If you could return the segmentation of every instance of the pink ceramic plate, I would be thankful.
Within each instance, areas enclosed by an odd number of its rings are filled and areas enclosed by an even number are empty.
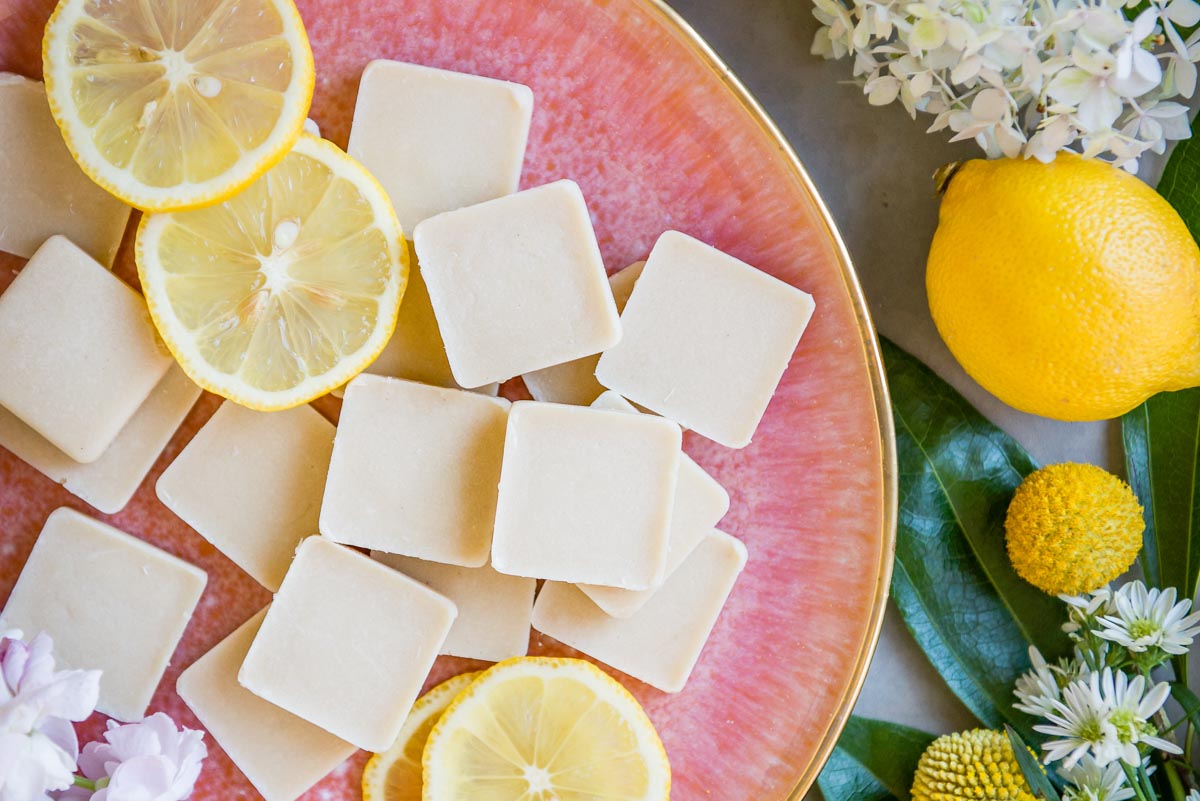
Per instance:
[[[891,425],[872,327],[844,248],[814,189],[779,132],[703,42],[669,8],[646,0],[300,0],[318,68],[312,114],[328,139],[346,143],[360,72],[371,58],[391,58],[517,81],[532,87],[536,100],[523,187],[571,176],[585,191],[609,271],[644,257],[660,232],[671,227],[694,235],[815,295],[818,309],[751,448],[731,452],[693,435],[686,449],[730,490],[733,507],[721,527],[745,541],[751,558],[684,692],[669,696],[621,676],[640,699],[661,733],[674,770],[673,798],[774,801],[802,794],[816,776],[857,694],[878,632],[891,564],[895,499]],[[7,597],[48,513],[62,504],[79,508],[199,565],[210,575],[207,590],[152,704],[192,727],[200,725],[172,690],[179,672],[267,602],[270,595],[163,507],[154,496],[155,479],[217,406],[210,395],[200,402],[128,507],[118,515],[99,514],[10,454],[0,449],[0,600]],[[0,7],[0,69],[40,77],[40,34],[53,0],[11,0]],[[195,799],[216,801],[258,796],[212,740]],[[360,797],[361,754],[319,784],[307,797],[348,801]],[[430,681],[481,665],[443,657]],[[534,632],[532,653],[573,653]],[[22,263],[0,254],[0,291]],[[121,276],[136,281],[128,240],[117,264]]]

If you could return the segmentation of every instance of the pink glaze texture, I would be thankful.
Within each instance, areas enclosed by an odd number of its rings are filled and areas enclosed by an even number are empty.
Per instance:
[[[581,184],[610,272],[645,256],[658,235],[670,227],[693,235],[815,295],[817,311],[751,447],[735,452],[689,435],[686,450],[729,489],[733,507],[721,527],[746,542],[751,557],[684,692],[669,696],[621,675],[658,727],[674,769],[673,799],[785,799],[815,754],[839,710],[868,638],[884,545],[884,495],[880,433],[860,329],[833,242],[816,205],[773,142],[680,33],[639,0],[299,0],[318,68],[312,114],[327,138],[345,146],[361,70],[373,58],[392,58],[527,83],[535,93],[535,111],[522,184],[525,188],[568,176]],[[207,570],[208,588],[151,706],[194,728],[200,725],[172,689],[179,672],[270,600],[270,595],[159,503],[153,491],[156,478],[216,408],[217,398],[204,396],[126,509],[115,515],[101,515],[0,448],[0,600],[7,597],[47,515],[60,504],[75,507],[145,539]],[[40,78],[40,35],[54,3],[49,0],[12,0],[0,7],[0,69]],[[257,798],[256,792],[211,739],[210,757],[194,797],[201,801]],[[360,797],[362,753],[314,787],[304,798],[343,801]],[[445,657],[437,663],[430,683],[483,664]],[[117,263],[118,274],[136,284],[131,248],[135,214]],[[531,653],[577,655],[552,639],[533,632]],[[0,292],[10,283],[23,261],[0,253]],[[84,737],[100,732],[99,720],[84,725]],[[513,398],[524,392],[519,382],[505,391]],[[316,404],[336,417],[336,403]]]

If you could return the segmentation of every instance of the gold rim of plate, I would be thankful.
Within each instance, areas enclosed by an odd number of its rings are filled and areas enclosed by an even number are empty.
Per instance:
[[[879,555],[874,596],[865,632],[858,646],[858,652],[829,724],[791,791],[786,796],[787,801],[798,801],[807,793],[830,755],[860,693],[879,637],[889,591],[896,541],[898,497],[895,433],[889,393],[875,327],[860,283],[844,241],[815,185],[791,145],[765,110],[700,34],[663,0],[639,0],[661,23],[677,32],[683,42],[721,81],[759,128],[775,145],[793,176],[815,206],[835,253],[844,286],[854,309],[863,353],[870,379],[880,440],[881,461],[879,466],[883,491]]]

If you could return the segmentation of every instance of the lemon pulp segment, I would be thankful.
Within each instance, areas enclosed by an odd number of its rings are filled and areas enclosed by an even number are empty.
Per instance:
[[[43,44],[44,71],[51,108],[73,155],[90,178],[130,204],[149,210],[184,208],[215,202],[235,192],[281,158],[299,136],[310,105],[314,76],[312,57],[302,22],[292,0],[62,0],[48,23]]]
[[[605,799],[616,801],[665,801],[669,796],[671,769],[654,728],[634,698],[615,681],[585,660],[524,657],[502,662],[480,676],[448,709],[431,733],[424,757],[425,801],[579,801]]]
[[[236,196],[207,208],[144,216],[138,233],[137,254],[139,273],[151,314],[163,338],[186,372],[201,386],[251,408],[270,410],[300,405],[348,381],[374,359],[391,335],[409,269],[401,228],[381,188],[360,165],[332,144],[305,134],[283,160]]]

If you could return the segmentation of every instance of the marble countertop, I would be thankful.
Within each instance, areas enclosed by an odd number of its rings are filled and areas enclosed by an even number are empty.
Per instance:
[[[965,375],[938,336],[928,310],[924,288],[925,259],[938,215],[931,175],[940,164],[980,153],[973,143],[948,144],[945,134],[925,134],[929,118],[910,119],[899,103],[881,108],[869,106],[859,87],[849,84],[850,61],[827,62],[809,53],[816,25],[810,0],[668,0],[715,49],[772,115],[809,171],[844,236],[880,333],[924,360],[994,422],[1020,441],[1040,463],[1083,460],[1118,471],[1122,461],[1119,426],[1111,423],[1070,424],[1025,415],[1002,404]],[[878,648],[854,714],[909,724],[935,733],[972,727],[974,718],[943,684],[908,633],[893,606],[888,607]]]

